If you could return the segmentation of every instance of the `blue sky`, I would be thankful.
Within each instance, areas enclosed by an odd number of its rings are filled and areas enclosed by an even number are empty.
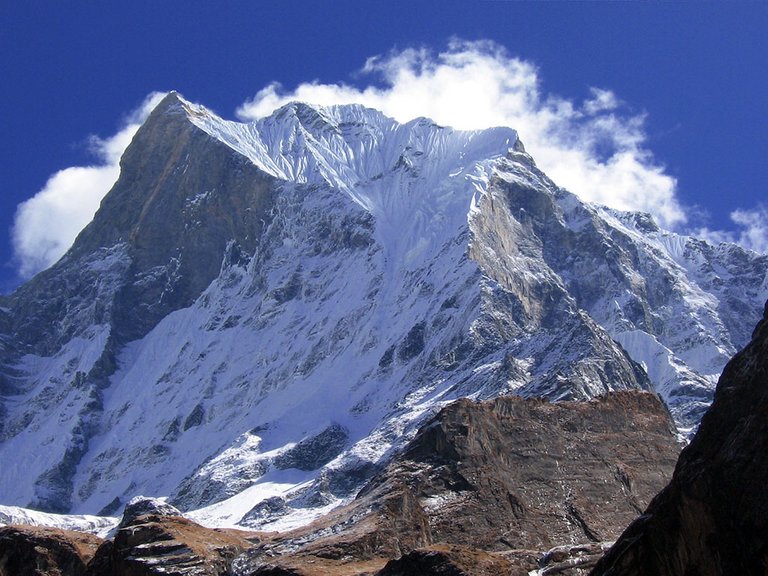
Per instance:
[[[351,98],[358,95],[397,117],[421,110],[402,100],[410,92],[440,96],[426,105],[440,123],[464,127],[513,118],[528,148],[556,181],[594,200],[647,209],[679,232],[698,231],[714,240],[733,239],[763,251],[768,243],[765,205],[768,201],[768,76],[764,70],[768,49],[768,2],[693,3],[446,1],[193,1],[71,2],[27,0],[0,4],[0,209],[0,292],[18,285],[20,265],[28,275],[41,265],[29,260],[85,202],[74,187],[98,187],[114,173],[70,170],[75,167],[113,167],[149,93],[174,89],[228,118],[247,118],[293,96]],[[51,210],[30,203],[31,220],[17,224],[16,249],[12,233],[17,206],[47,188],[56,193]],[[481,102],[487,115],[470,115],[468,102]],[[581,161],[595,169],[583,173],[576,163]],[[634,195],[624,184],[635,181]]]

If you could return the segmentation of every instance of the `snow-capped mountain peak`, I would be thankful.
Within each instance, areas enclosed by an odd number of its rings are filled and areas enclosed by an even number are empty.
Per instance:
[[[352,496],[360,484],[402,447],[428,415],[452,399],[516,395],[585,400],[617,388],[653,388],[663,396],[681,428],[691,429],[710,400],[716,376],[729,354],[746,342],[766,297],[766,258],[725,244],[718,247],[660,230],[646,215],[621,213],[585,204],[540,173],[512,128],[460,132],[421,118],[402,124],[363,106],[316,107],[294,102],[251,124],[228,121],[172,92],[150,116],[122,157],[120,178],[66,257],[5,300],[0,321],[0,455],[7,464],[0,482],[0,502],[62,512],[112,513],[138,493],[169,497],[175,505],[212,524],[278,528],[302,523]]]
[[[245,156],[266,172],[278,178],[299,183],[326,183],[346,191],[367,209],[374,210],[381,209],[384,201],[375,198],[378,191],[372,184],[399,169],[422,181],[422,192],[431,190],[447,173],[456,178],[464,171],[471,172],[477,163],[504,155],[517,144],[517,134],[513,129],[502,128],[479,131],[459,131],[439,126],[430,120],[420,117],[402,125],[375,110],[358,105],[323,107],[300,103],[287,104],[268,117],[251,123],[225,121],[204,108],[179,99],[191,122]],[[371,197],[367,198],[352,190],[362,185],[371,187]]]

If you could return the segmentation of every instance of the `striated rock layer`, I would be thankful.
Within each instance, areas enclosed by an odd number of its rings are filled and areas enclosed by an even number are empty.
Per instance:
[[[232,560],[259,540],[258,534],[244,532],[209,529],[183,518],[177,510],[157,500],[138,497],[128,505],[121,521],[109,539],[103,539],[88,533],[36,526],[7,526],[0,528],[0,576],[222,576],[230,574]]]
[[[250,550],[235,562],[235,573],[245,575],[257,570],[305,568],[319,559],[341,565],[349,562],[394,557],[434,544],[455,545],[496,553],[525,550],[545,551],[559,544],[613,540],[668,479],[678,454],[671,418],[662,403],[653,394],[638,392],[616,392],[589,402],[559,402],[509,397],[478,403],[463,399],[446,407],[416,435],[403,452],[362,490],[352,504],[334,511],[306,528],[280,535]]]
[[[224,576],[229,574],[232,560],[252,545],[246,538],[246,534],[208,529],[182,517],[146,515],[136,518],[119,529],[112,540],[102,545],[88,566],[87,576],[148,576],[161,574],[171,576]]]
[[[763,318],[754,331],[751,343],[728,363],[719,381],[713,403],[691,443],[681,454],[671,481],[653,500],[646,510],[625,532],[592,572],[593,576],[647,575],[668,576],[752,575],[765,574],[768,564],[768,426],[768,302]]]

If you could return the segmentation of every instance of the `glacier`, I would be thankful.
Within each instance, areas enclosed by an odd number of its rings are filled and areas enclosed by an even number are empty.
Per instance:
[[[0,480],[0,503],[64,513],[113,515],[136,494],[160,495],[205,525],[281,530],[307,522],[353,497],[357,489],[413,435],[426,417],[457,398],[485,399],[505,394],[586,400],[614,389],[655,389],[663,397],[683,435],[690,434],[711,400],[715,382],[727,359],[748,341],[768,293],[768,258],[731,244],[718,245],[660,229],[648,214],[626,213],[583,202],[543,175],[512,128],[460,132],[423,118],[402,124],[360,105],[322,107],[294,102],[253,123],[231,122],[171,92],[153,112],[123,157],[119,181],[63,260],[0,302],[0,454],[5,464]]]

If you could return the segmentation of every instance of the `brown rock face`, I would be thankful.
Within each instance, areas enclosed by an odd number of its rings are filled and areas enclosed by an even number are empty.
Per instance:
[[[768,573],[768,412],[768,303],[763,318],[754,331],[752,342],[729,362],[720,378],[713,402],[692,442],[681,454],[671,482],[651,503],[645,513],[630,526],[592,572],[594,576],[623,575],[744,575]]]
[[[105,543],[89,566],[87,576],[147,576],[158,574],[178,576],[193,575],[216,576],[227,574],[233,559],[252,545],[241,533],[208,529],[181,517],[147,515],[138,518],[118,530],[113,541]]]
[[[465,547],[487,552],[499,563],[513,551],[534,550],[524,556],[530,559],[559,544],[614,539],[669,478],[679,451],[668,412],[656,396],[642,391],[613,393],[594,401],[550,403],[543,400],[510,397],[479,403],[463,399],[448,406],[424,427],[403,453],[368,485],[349,506],[337,510],[309,526],[275,538],[256,547],[237,560],[241,574],[272,574],[256,570],[292,570],[297,574],[312,574],[320,562],[329,573],[352,562],[386,560],[438,545]],[[401,566],[421,566],[422,574],[451,574],[424,569],[431,556],[418,553]],[[528,561],[526,571],[535,568],[535,560]],[[486,574],[469,570],[460,574]]]
[[[397,531],[428,541],[470,545],[487,550],[544,549],[566,542],[606,541],[617,536],[625,520],[634,518],[670,474],[679,450],[668,414],[661,402],[652,394],[634,391],[611,394],[594,401],[551,403],[543,400],[506,397],[479,404],[464,399],[445,408],[431,425],[426,426],[410,445],[403,457],[385,471],[365,492],[374,495],[382,489],[401,494],[401,502],[415,501],[425,520]]]
[[[246,536],[256,539],[256,535],[234,531],[214,530],[203,527],[181,517],[153,515],[145,515],[134,519],[119,529],[113,540],[106,541],[93,535],[59,529],[28,526],[8,526],[0,528],[0,576],[148,576],[153,575],[180,576],[217,576],[228,574],[234,558],[253,544]]]
[[[86,572],[86,567],[104,540],[93,535],[51,528],[27,526],[6,526],[0,528],[0,576],[83,576]]]

